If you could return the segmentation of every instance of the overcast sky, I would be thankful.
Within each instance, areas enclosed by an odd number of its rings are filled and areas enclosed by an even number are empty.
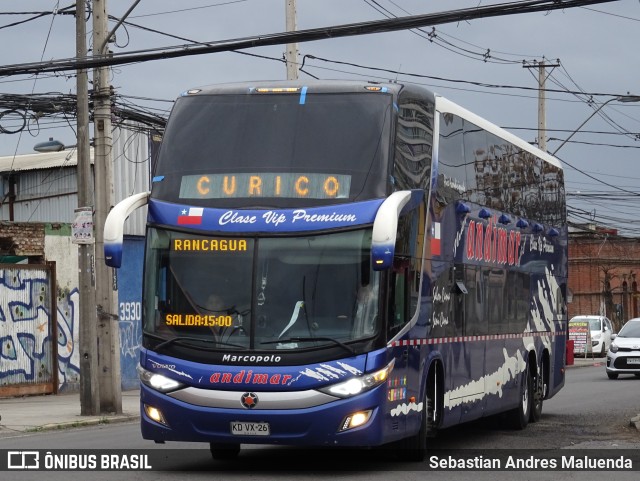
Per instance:
[[[523,67],[538,60],[561,65],[548,70],[547,88],[562,92],[547,92],[547,148],[551,153],[603,103],[619,95],[640,95],[640,58],[637,52],[640,36],[640,1],[622,0],[585,7],[475,20],[408,31],[324,40],[299,44],[299,61],[308,54],[328,61],[306,59],[299,79],[336,78],[395,80],[423,85],[531,142],[536,142],[538,115],[537,70]],[[639,192],[640,168],[639,161],[640,103],[622,104],[614,100],[600,111],[607,119],[596,114],[557,154],[565,165],[570,204],[594,215],[599,222],[624,226],[608,218],[628,221],[640,218],[640,202],[629,192]],[[168,35],[129,26],[120,28],[111,50],[116,53],[186,44],[170,35],[197,41],[216,41],[285,31],[285,0],[142,0],[127,21]],[[131,97],[134,103],[156,109],[171,109],[171,101],[181,92],[191,87],[221,82],[287,78],[283,62],[284,45],[244,50],[254,56],[228,52],[148,62],[113,68],[112,83],[119,94]],[[472,0],[297,0],[297,24],[298,30],[490,5],[498,2]],[[33,21],[0,29],[0,66],[75,56],[75,19],[69,15],[46,15]],[[60,119],[55,123],[29,124],[29,129],[15,134],[0,134],[0,156],[31,152],[34,144],[53,136],[66,144],[75,144],[75,132]],[[0,77],[0,94],[15,93],[25,94],[51,92],[76,93],[73,72],[58,77]],[[49,12],[74,5],[71,0],[1,0],[0,5],[0,27],[34,17],[33,12]],[[135,0],[108,0],[108,14],[120,18]],[[609,201],[596,200],[591,196],[597,192],[607,193]],[[640,220],[635,230],[627,233],[640,236]],[[24,15],[8,15],[15,12],[32,12]]]

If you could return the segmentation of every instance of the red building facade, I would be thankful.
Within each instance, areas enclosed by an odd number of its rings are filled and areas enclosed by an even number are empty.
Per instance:
[[[569,240],[568,317],[590,314],[602,314],[612,320],[617,330],[630,318],[640,317],[640,295],[637,284],[640,280],[640,239],[620,237],[601,230],[593,232],[571,234]]]

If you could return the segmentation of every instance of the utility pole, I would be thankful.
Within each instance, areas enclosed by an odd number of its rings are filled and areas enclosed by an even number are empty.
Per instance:
[[[93,70],[94,134],[95,223],[96,233],[95,255],[96,289],[95,305],[97,310],[98,366],[98,374],[101,412],[122,413],[119,331],[113,269],[106,266],[104,256],[104,226],[106,218],[114,203],[112,150],[111,97],[109,81],[110,72],[108,67],[98,67]],[[107,0],[93,0],[93,57],[102,57],[108,55],[109,50],[108,46],[109,38],[107,8]]]
[[[298,52],[298,43],[290,43],[286,45],[285,57],[287,72],[287,80],[297,80],[298,78],[297,56]],[[296,0],[285,0],[286,20],[286,29],[289,33],[297,30],[296,13]]]
[[[545,92],[546,84],[546,67],[557,67],[560,65],[558,60],[556,64],[549,64],[545,63],[544,59],[540,62],[536,62],[532,65],[525,64],[523,68],[538,68],[538,86],[539,90],[538,109],[538,147],[542,150],[546,152],[547,149],[546,144],[546,90]]]
[[[98,373],[98,358],[95,301],[95,285],[93,281],[93,243],[80,243],[78,247],[79,283],[79,343],[80,393],[81,415],[97,415],[100,411]],[[91,208],[93,201],[93,193],[89,190],[92,186],[89,145],[88,72],[84,69],[77,71],[77,181],[78,208]],[[86,37],[85,0],[76,0],[76,57],[81,60],[87,56]]]

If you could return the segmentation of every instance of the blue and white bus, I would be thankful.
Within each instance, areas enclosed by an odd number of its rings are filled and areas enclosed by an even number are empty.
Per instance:
[[[243,443],[309,446],[392,446],[407,459],[424,459],[428,439],[443,428],[497,414],[518,430],[541,417],[543,401],[555,395],[564,384],[566,330],[567,230],[563,169],[555,158],[440,96],[415,85],[358,81],[279,81],[221,85],[189,90],[178,98],[169,118],[149,192],[135,195],[114,207],[105,226],[106,263],[118,268],[121,262],[123,222],[134,209],[148,204],[143,297],[143,328],[140,359],[142,434],[146,440],[208,442],[214,458],[236,457]]]

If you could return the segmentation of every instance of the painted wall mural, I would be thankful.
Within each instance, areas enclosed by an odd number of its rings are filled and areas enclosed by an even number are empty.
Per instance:
[[[80,375],[79,360],[79,349],[78,345],[79,333],[79,326],[78,322],[79,310],[79,292],[76,287],[71,290],[65,289],[58,289],[57,305],[58,323],[58,330],[57,334],[58,348],[59,392],[79,390],[79,379]]]
[[[2,268],[0,272],[0,385],[31,384],[52,383],[54,364],[52,350],[51,328],[49,317],[51,300],[47,269],[30,268],[26,269]]]
[[[120,329],[120,353],[121,375],[121,386],[123,390],[136,389],[139,385],[139,379],[137,371],[142,334],[142,281],[144,250],[144,238],[131,236],[124,239],[122,267],[117,269],[118,289],[118,310]]]
[[[77,279],[65,283],[73,287],[56,287],[57,321],[57,363],[53,362],[52,330],[47,328],[50,316],[51,300],[49,290],[48,271],[16,264],[15,267],[0,269],[0,386],[25,384],[51,381],[54,368],[58,369],[58,392],[77,392],[80,386],[79,349],[79,293]],[[119,293],[118,302],[119,328],[120,332],[121,386],[123,390],[138,388],[137,369],[141,339],[141,312],[143,239],[126,239],[122,267],[118,272]]]

